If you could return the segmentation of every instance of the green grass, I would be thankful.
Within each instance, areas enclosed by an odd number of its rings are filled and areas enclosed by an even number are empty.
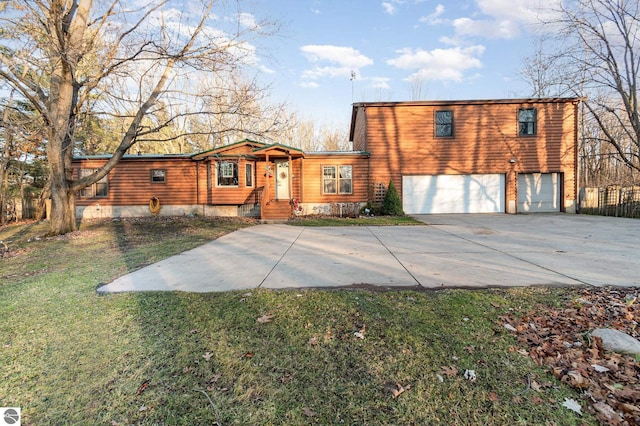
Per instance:
[[[249,224],[240,221],[184,219],[84,223],[78,232],[67,237],[33,240],[48,231],[43,223],[0,228],[0,239],[9,245],[11,255],[0,260],[0,406],[21,406],[24,425],[120,425],[139,424],[196,425],[295,425],[318,424],[381,425],[417,424],[469,425],[596,424],[588,415],[580,417],[560,406],[566,397],[581,400],[580,395],[558,382],[527,358],[512,350],[515,339],[498,324],[497,316],[511,310],[524,311],[536,304],[559,304],[570,290],[542,288],[470,291],[452,290],[429,292],[358,290],[251,291],[207,294],[159,293],[96,295],[95,287],[122,274]],[[539,393],[527,387],[529,378],[554,384]],[[463,378],[465,369],[475,370],[478,378],[472,382]],[[411,387],[395,399],[392,391],[402,385]],[[443,367],[455,367],[459,374],[447,376]],[[149,386],[138,394],[144,382]],[[266,315],[271,321],[259,322]]]

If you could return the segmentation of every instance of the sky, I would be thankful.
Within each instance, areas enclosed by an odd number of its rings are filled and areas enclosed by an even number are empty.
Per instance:
[[[254,2],[256,16],[266,16],[283,24],[279,36],[270,38],[260,59],[260,79],[270,84],[272,101],[283,102],[306,118],[333,124],[349,123],[353,102],[470,99],[488,99],[526,97],[531,94],[527,85],[518,75],[525,57],[533,51],[533,23],[547,13],[539,5],[553,5],[557,0],[265,0]]]

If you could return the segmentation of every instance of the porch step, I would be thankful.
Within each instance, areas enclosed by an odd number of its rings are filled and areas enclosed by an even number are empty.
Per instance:
[[[266,203],[262,206],[261,213],[261,219],[288,219],[292,216],[291,210],[291,206],[289,200],[271,200],[270,202]]]

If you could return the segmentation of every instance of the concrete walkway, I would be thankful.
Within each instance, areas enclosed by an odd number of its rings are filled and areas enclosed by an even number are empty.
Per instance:
[[[167,291],[208,292],[262,288],[336,287],[363,284],[392,287],[421,287],[425,288],[554,285],[589,285],[640,286],[640,220],[564,214],[530,215],[433,215],[416,217],[425,222],[423,226],[302,227],[279,224],[258,225],[234,232],[195,249],[135,271],[99,288],[100,293],[136,291]]]

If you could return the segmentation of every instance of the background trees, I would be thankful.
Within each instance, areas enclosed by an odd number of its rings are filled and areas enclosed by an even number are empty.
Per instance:
[[[179,151],[216,143],[235,131],[251,128],[253,132],[267,134],[287,121],[282,108],[270,107],[268,114],[260,102],[266,91],[256,85],[247,72],[257,60],[254,43],[275,33],[278,27],[272,22],[247,19],[234,1],[227,10],[226,4],[209,0],[185,2],[157,1],[143,5],[118,1],[96,2],[89,0],[17,0],[1,2],[0,10],[0,77],[33,112],[44,132],[41,142],[46,150],[52,206],[50,221],[52,235],[75,230],[75,197],[78,191],[104,177],[134,144],[156,152]],[[73,154],[79,152],[110,152],[112,156],[105,166],[88,176],[76,179],[72,174],[71,161]]]
[[[580,152],[583,163],[583,184],[633,183],[640,172],[640,114],[637,95],[638,75],[640,68],[640,3],[636,0],[577,0],[563,3],[551,15],[555,17],[542,23],[542,35],[524,65],[522,75],[530,83],[533,96],[578,96],[583,98],[584,111]]]

